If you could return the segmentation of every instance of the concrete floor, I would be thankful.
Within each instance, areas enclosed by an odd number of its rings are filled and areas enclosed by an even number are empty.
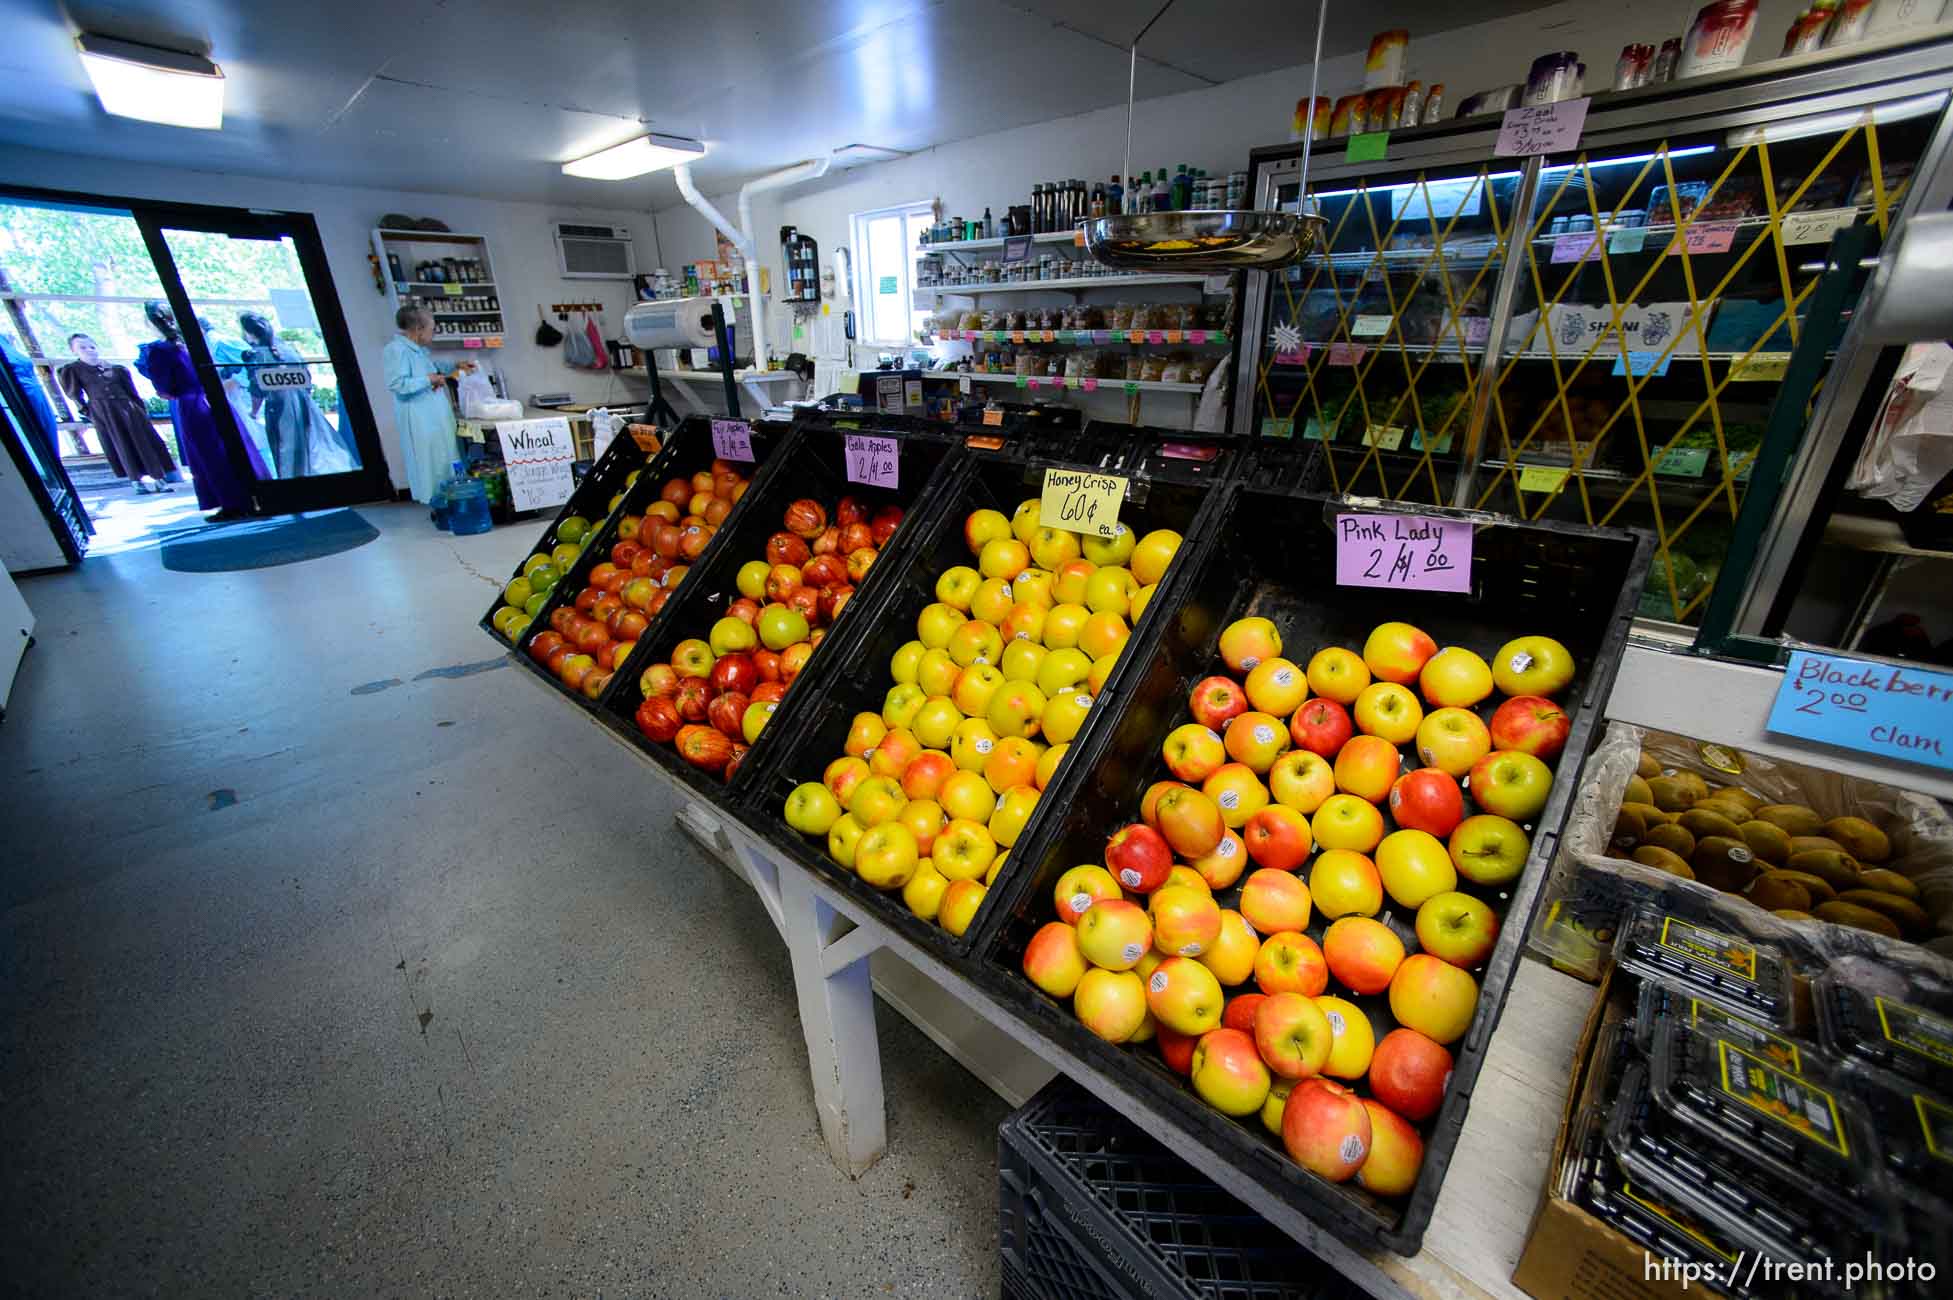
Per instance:
[[[0,1089],[5,1153],[0,1159],[0,1286],[37,1295],[759,1296],[990,1295],[997,1291],[995,1133],[1006,1107],[893,1012],[881,1013],[890,1155],[858,1182],[836,1171],[819,1139],[786,956],[748,889],[671,828],[672,802],[614,743],[504,667],[457,677],[420,674],[497,657],[475,621],[537,530],[534,524],[464,539],[433,532],[418,506],[363,509],[384,536],[354,552],[282,568],[211,576],[165,572],[152,549],[20,584],[41,622],[0,730]]]

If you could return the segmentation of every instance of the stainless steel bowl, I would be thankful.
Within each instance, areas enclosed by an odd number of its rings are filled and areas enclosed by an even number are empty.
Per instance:
[[[1109,216],[1088,221],[1085,226],[1086,247],[1100,263],[1123,269],[1145,271],[1223,271],[1246,268],[1274,268],[1292,264],[1320,245],[1327,224],[1322,217],[1278,211],[1180,211],[1176,212]]]

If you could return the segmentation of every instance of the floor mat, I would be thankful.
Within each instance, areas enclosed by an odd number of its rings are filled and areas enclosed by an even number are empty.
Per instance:
[[[165,568],[181,572],[217,572],[273,567],[333,555],[366,544],[379,536],[379,532],[353,509],[341,509],[323,512],[298,514],[201,528],[189,535],[164,541],[160,555]]]

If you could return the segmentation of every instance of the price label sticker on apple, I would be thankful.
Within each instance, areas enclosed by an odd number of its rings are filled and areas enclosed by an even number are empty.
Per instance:
[[[1084,471],[1049,468],[1044,474],[1040,503],[1040,525],[1046,527],[1059,528],[1107,539],[1118,537],[1118,516],[1127,488],[1127,478]]]
[[[1469,593],[1474,528],[1470,522],[1433,517],[1384,514],[1343,514],[1336,517],[1337,581],[1339,585],[1460,593]]]
[[[743,420],[714,418],[711,422],[711,431],[715,455],[722,459],[749,462],[754,462],[756,458],[752,448],[750,426]]]
[[[895,488],[899,486],[899,448],[896,438],[849,434],[844,437],[848,481],[869,486]]]

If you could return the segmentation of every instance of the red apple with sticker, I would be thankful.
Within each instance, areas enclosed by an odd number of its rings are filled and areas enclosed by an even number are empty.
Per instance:
[[[1400,828],[1420,830],[1441,838],[1449,835],[1464,819],[1463,794],[1456,779],[1436,768],[1426,767],[1404,774],[1392,786],[1388,802],[1392,817]]]
[[[1104,856],[1105,863],[1122,887],[1137,893],[1149,893],[1163,885],[1173,863],[1171,847],[1160,833],[1140,822],[1121,829],[1108,840]]]
[[[1563,750],[1570,733],[1571,721],[1566,712],[1551,700],[1541,696],[1520,696],[1504,701],[1493,714],[1489,729],[1491,742],[1498,750],[1524,753],[1543,760],[1551,759]]]
[[[1209,676],[1194,685],[1189,698],[1190,711],[1197,722],[1217,733],[1221,732],[1232,719],[1248,709],[1247,697],[1242,687],[1229,677]]]
[[[1447,1049],[1416,1030],[1399,1027],[1386,1034],[1373,1053],[1366,1080],[1374,1098],[1411,1122],[1422,1122],[1439,1111],[1453,1071],[1453,1057]]]
[[[1299,1081],[1291,1092],[1283,1112],[1282,1140],[1291,1158],[1306,1169],[1331,1182],[1345,1182],[1354,1176],[1368,1157],[1373,1134],[1368,1113],[1354,1091],[1320,1076]]]

